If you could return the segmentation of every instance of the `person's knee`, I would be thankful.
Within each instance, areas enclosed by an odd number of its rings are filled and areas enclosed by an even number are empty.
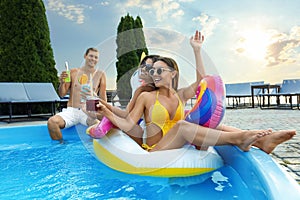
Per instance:
[[[55,115],[55,116],[50,117],[47,122],[48,127],[51,127],[56,126],[62,128],[62,127],[64,123],[63,119],[59,116]]]
[[[189,124],[190,123],[185,120],[180,120],[176,123],[176,127],[177,125],[179,129],[183,129],[187,127],[188,127]]]

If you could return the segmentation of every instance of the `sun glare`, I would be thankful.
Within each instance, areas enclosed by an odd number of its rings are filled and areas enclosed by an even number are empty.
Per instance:
[[[242,49],[243,54],[248,57],[257,60],[262,60],[265,58],[266,54],[267,47],[270,41],[270,36],[268,36],[267,32],[265,32],[261,30],[247,30],[240,32],[240,34],[242,38],[239,42],[239,49]]]

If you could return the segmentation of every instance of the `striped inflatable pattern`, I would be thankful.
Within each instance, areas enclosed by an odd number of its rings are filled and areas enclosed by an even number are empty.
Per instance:
[[[196,95],[197,99],[195,104],[191,110],[187,114],[185,120],[189,121],[189,122],[212,128],[216,128],[221,122],[225,113],[225,94],[224,85],[222,80],[220,76],[214,75],[212,76],[207,76],[203,78],[198,87],[197,93]]]

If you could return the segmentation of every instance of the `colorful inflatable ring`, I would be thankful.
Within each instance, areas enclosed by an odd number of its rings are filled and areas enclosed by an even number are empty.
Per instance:
[[[216,76],[207,76],[203,78],[198,87],[196,98],[197,96],[196,102],[192,109],[187,113],[185,120],[189,121],[189,122],[201,125],[206,127],[215,128],[220,124],[223,118],[225,111],[226,106],[225,105],[225,94],[224,85],[222,80],[220,76],[214,75]]]
[[[111,129],[106,136],[100,139],[94,139],[93,141],[94,151],[98,159],[107,166],[118,171],[130,174],[134,174],[147,176],[170,177],[181,177],[192,176],[206,173],[222,167],[224,165],[222,159],[212,146],[206,151],[200,151],[191,145],[187,145],[181,148],[164,151],[148,152],[143,149],[125,133],[118,129]]]

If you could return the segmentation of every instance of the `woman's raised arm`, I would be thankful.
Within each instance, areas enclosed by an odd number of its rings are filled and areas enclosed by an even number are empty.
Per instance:
[[[183,91],[183,100],[187,101],[189,99],[195,96],[196,91],[200,82],[206,74],[202,59],[201,52],[202,45],[204,40],[204,36],[202,35],[200,31],[196,30],[195,35],[190,38],[190,45],[192,46],[195,57],[196,69],[196,81],[189,86],[187,87],[182,89]]]

